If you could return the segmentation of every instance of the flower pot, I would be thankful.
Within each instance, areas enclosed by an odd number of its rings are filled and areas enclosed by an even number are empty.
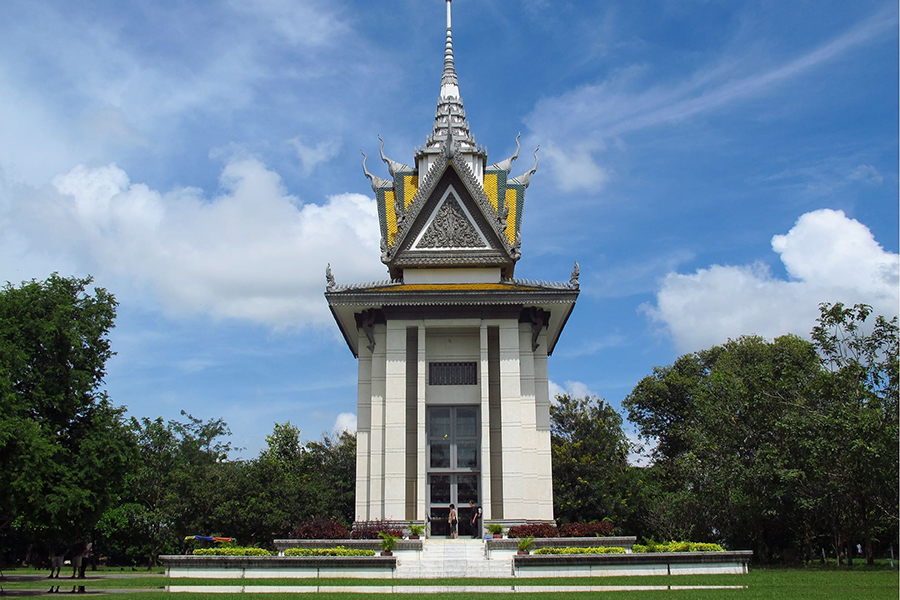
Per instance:
[[[383,550],[381,553],[381,556],[393,556],[393,555],[392,551]]]
[[[416,539],[420,539],[420,536],[416,534],[410,534],[407,538],[411,540]]]
[[[526,550],[518,550],[517,554],[520,555],[527,555],[530,553]]]
[[[502,534],[493,534],[493,539],[502,539]]]

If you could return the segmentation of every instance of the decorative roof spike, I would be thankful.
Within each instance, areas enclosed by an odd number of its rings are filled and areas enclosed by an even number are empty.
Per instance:
[[[330,263],[328,263],[326,269],[326,291],[330,292],[334,291],[336,287],[336,282],[334,277],[332,271]]]
[[[373,191],[377,191],[377,189],[391,187],[394,182],[373,175],[367,171],[366,165],[367,159],[366,153],[361,148],[361,153],[363,157],[363,170],[366,177],[370,180]]]
[[[580,268],[577,259],[574,263],[574,268],[572,273],[570,277],[570,286],[578,290],[580,286],[579,280],[580,274]]]
[[[452,40],[451,4],[452,0],[446,0],[446,19],[447,23],[444,62],[444,67],[441,84],[441,98],[450,97],[460,98],[457,75],[455,69]]]
[[[520,151],[520,145],[519,140],[521,136],[521,132],[519,132],[516,137],[516,151],[512,156],[498,163],[491,165],[487,170],[493,170],[504,171],[508,174],[510,171],[512,166],[512,162],[517,159]],[[486,148],[482,148],[482,151],[486,153]]]
[[[385,156],[384,151],[384,147],[385,143],[382,137],[378,134],[378,138],[380,141],[380,155],[382,160],[388,167],[389,172],[392,178],[399,172],[408,171],[412,171],[410,166],[393,160]]]
[[[513,178],[510,183],[522,185],[527,188],[529,185],[531,176],[537,171],[538,163],[538,158],[537,154],[539,150],[540,146],[537,146],[534,152],[534,164],[533,168],[526,173],[520,176]]]

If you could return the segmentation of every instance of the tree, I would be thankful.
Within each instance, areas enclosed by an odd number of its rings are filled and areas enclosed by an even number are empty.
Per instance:
[[[120,489],[134,453],[134,441],[123,421],[124,409],[113,406],[102,387],[107,361],[112,355],[108,333],[114,325],[117,302],[103,287],[87,292],[92,278],[61,277],[55,273],[45,281],[23,282],[19,288],[8,284],[0,292],[0,469],[4,481],[0,488],[0,531],[12,529],[31,537],[61,535],[71,538],[88,534]]]
[[[551,445],[553,478],[554,506],[557,519],[563,522],[585,522],[609,517],[620,526],[630,518],[633,511],[631,503],[637,492],[627,461],[630,445],[622,429],[622,417],[606,402],[595,397],[573,398],[565,394],[556,396],[556,403],[551,406]]]
[[[732,547],[751,547],[760,561],[796,551],[808,560],[817,555],[817,545],[833,540],[837,552],[852,539],[865,539],[870,558],[873,537],[881,532],[896,531],[898,442],[897,415],[897,322],[878,318],[870,334],[863,333],[870,308],[824,305],[811,343],[794,336],[782,336],[770,342],[751,335],[681,357],[670,367],[655,368],[652,375],[642,380],[623,403],[644,437],[659,439],[650,475],[653,498],[642,517],[651,531],[679,531],[695,539],[719,540]]]

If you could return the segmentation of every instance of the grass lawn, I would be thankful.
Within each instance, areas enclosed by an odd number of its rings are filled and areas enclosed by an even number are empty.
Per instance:
[[[82,580],[88,591],[104,589],[159,589],[168,584],[191,585],[311,585],[372,586],[397,585],[493,585],[502,586],[519,585],[597,585],[610,586],[633,585],[740,585],[748,588],[733,590],[695,590],[563,593],[540,593],[542,600],[553,600],[567,598],[630,599],[674,596],[680,600],[721,598],[742,600],[775,599],[805,600],[810,599],[896,599],[900,590],[897,570],[881,567],[855,566],[851,568],[753,568],[748,575],[732,575],[584,578],[482,579],[412,580],[339,579],[262,579],[258,580],[214,579],[168,579],[160,576]],[[440,598],[462,599],[475,598],[492,599],[523,596],[519,593],[440,594]],[[38,581],[4,582],[3,587],[8,590],[47,589],[51,580]],[[233,594],[165,594],[166,600],[176,596],[181,600],[226,600]],[[116,600],[162,600],[159,592],[136,591],[132,593],[115,594]],[[301,598],[358,599],[361,594],[333,593],[305,594]],[[266,594],[263,600],[297,600],[297,595],[279,594]],[[404,598],[435,599],[435,594],[403,594]],[[63,591],[76,580],[62,579],[58,582]],[[388,594],[364,594],[377,597]]]

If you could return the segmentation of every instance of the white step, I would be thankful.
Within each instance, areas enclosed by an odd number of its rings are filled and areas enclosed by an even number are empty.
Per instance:
[[[423,551],[420,560],[404,558],[398,560],[396,576],[400,578],[423,578],[506,577],[512,576],[512,563],[510,558],[487,560],[483,540],[461,539],[457,540],[424,540]]]

